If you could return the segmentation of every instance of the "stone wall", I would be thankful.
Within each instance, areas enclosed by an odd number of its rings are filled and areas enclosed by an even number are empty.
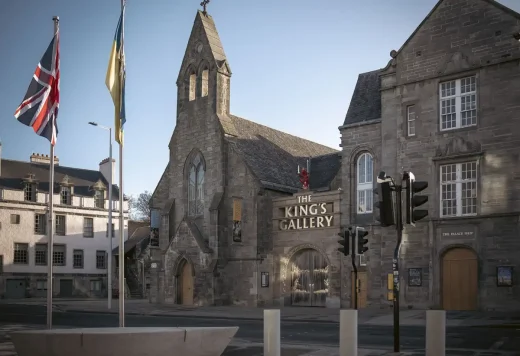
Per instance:
[[[414,226],[405,225],[400,261],[401,285],[401,303],[413,307],[437,306],[442,304],[442,256],[449,248],[460,246],[471,248],[478,256],[478,270],[479,308],[483,309],[518,306],[520,289],[513,287],[500,288],[496,286],[496,267],[500,265],[520,266],[520,255],[509,252],[520,250],[518,237],[519,195],[520,186],[516,178],[520,176],[519,133],[515,128],[519,123],[517,100],[520,96],[519,45],[512,37],[512,33],[518,31],[519,16],[485,1],[445,0],[438,7],[405,44],[397,55],[381,73],[381,122],[341,128],[343,149],[342,173],[344,178],[345,200],[342,204],[344,224],[370,225],[374,222],[370,216],[354,216],[355,201],[349,197],[353,192],[355,153],[364,149],[374,152],[374,175],[381,170],[399,180],[403,171],[412,171],[418,180],[427,181],[430,186],[423,192],[430,198],[423,208],[429,210],[429,216]],[[471,160],[478,161],[477,217],[441,218],[440,205],[440,168],[441,164],[465,162]],[[444,81],[463,78],[472,75],[477,75],[477,126],[440,132],[439,84]],[[373,290],[368,293],[373,302],[385,303],[387,274],[392,272],[392,257],[396,239],[395,227],[384,228],[374,227],[369,237],[368,265],[370,283]],[[422,268],[422,286],[408,286],[408,268]],[[410,104],[415,106],[415,136],[407,136],[407,108]],[[470,229],[469,235],[446,237],[441,233],[447,229]],[[514,277],[514,285],[519,283],[518,277]]]
[[[107,280],[106,275],[66,275],[54,274],[53,295],[56,297],[67,297],[60,292],[60,284],[61,280],[72,280],[72,297],[83,298],[106,298],[108,292],[107,287]],[[3,273],[0,279],[0,299],[8,298],[7,291],[7,280],[18,280],[23,281],[25,288],[25,298],[45,298],[47,294],[44,284],[38,285],[39,282],[47,281],[47,274],[21,274]],[[97,291],[91,291],[90,281],[101,281],[101,290]]]
[[[273,304],[284,305],[291,305],[291,267],[295,257],[297,257],[299,252],[310,249],[319,252],[327,262],[328,270],[328,290],[326,298],[326,307],[340,308],[342,274],[341,267],[341,261],[342,257],[337,250],[338,246],[338,237],[341,222],[340,203],[341,191],[335,191],[317,193],[309,192],[301,192],[289,197],[277,198],[273,200],[273,222],[272,226],[273,242],[273,251],[272,258],[274,277],[271,289]],[[305,197],[311,195],[312,203],[326,203],[327,214],[333,217],[330,227],[312,227],[308,225],[299,225],[295,229],[285,230],[280,229],[280,220],[284,218],[284,212],[286,207],[298,205],[307,205],[311,203],[298,203],[298,197]]]

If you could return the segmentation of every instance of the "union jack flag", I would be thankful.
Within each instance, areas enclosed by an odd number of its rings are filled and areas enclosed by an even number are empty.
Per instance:
[[[52,40],[37,67],[25,96],[22,102],[16,110],[14,115],[16,119],[25,125],[32,127],[37,134],[48,139],[54,147],[58,135],[57,120],[59,105],[59,92],[60,70],[59,47],[59,29],[55,34]]]

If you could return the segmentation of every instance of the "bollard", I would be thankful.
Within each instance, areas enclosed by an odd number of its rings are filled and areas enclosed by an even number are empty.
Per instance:
[[[446,312],[443,310],[426,310],[426,356],[445,356],[446,323]]]
[[[264,310],[264,356],[281,356],[281,350],[280,321],[280,310],[276,309],[271,310]]]
[[[358,341],[358,311],[354,309],[350,309],[348,310],[341,310],[340,313],[340,356],[358,356],[358,349],[357,345]]]

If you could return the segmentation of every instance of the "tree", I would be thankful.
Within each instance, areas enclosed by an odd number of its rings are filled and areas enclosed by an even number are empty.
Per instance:
[[[130,219],[140,221],[145,221],[150,222],[150,202],[152,195],[149,191],[145,191],[136,197],[132,196],[129,200],[130,212]]]

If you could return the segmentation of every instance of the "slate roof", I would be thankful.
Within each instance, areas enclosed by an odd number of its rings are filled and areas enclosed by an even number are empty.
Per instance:
[[[49,164],[28,162],[4,159],[1,159],[0,182],[0,188],[19,190],[23,190],[23,179],[29,174],[34,174],[38,184],[37,191],[44,192],[49,192]],[[59,184],[65,176],[69,176],[69,181],[73,184],[75,196],[85,196],[90,197],[95,194],[91,187],[100,179],[108,190],[108,183],[100,172],[95,170],[91,170],[55,165],[55,192],[58,192]],[[119,199],[119,190],[117,185],[113,185],[113,195],[114,199]]]
[[[312,158],[310,164],[310,169],[309,184],[311,190],[316,190],[326,188],[330,188],[331,181],[335,178],[339,171],[341,166],[341,155],[338,153],[333,153],[329,154],[315,157]]]
[[[381,118],[381,106],[380,83],[380,79],[379,74],[381,70],[377,70],[359,74],[358,78],[347,113],[345,118],[344,125],[354,124]]]
[[[146,239],[150,239],[150,226],[143,226],[136,229],[130,238],[124,242],[124,253],[125,255],[129,252],[135,247]],[[119,255],[119,246],[112,249],[112,253],[115,257]]]
[[[224,130],[227,135],[227,140],[233,144],[236,150],[244,159],[254,174],[266,188],[289,192],[294,192],[301,188],[297,171],[299,165],[303,167],[307,167],[307,159],[328,154],[338,153],[339,151],[329,147],[264,126],[259,124],[230,114],[223,125]],[[324,177],[329,175],[319,173],[319,167],[315,170],[311,166],[311,173]]]

